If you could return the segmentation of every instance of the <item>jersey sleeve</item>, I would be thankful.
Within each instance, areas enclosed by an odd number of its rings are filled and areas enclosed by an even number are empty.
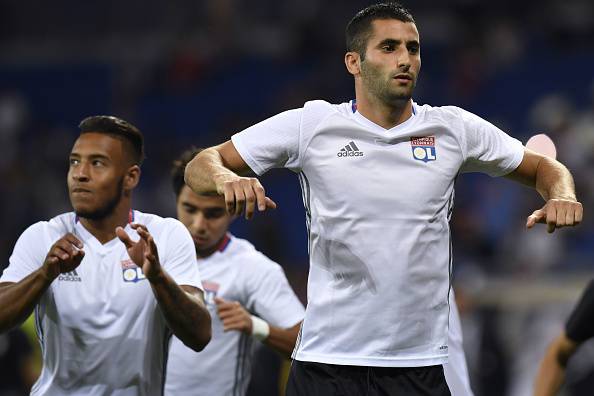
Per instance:
[[[247,290],[247,308],[255,314],[274,326],[284,328],[288,328],[293,326],[303,320],[304,314],[304,308],[289,284],[283,270],[280,266],[261,254],[253,255],[253,259],[261,261],[252,267],[246,286]]]
[[[5,269],[0,278],[0,283],[5,282],[19,282],[33,272],[41,267],[48,252],[45,247],[44,238],[44,229],[47,223],[41,222],[32,225],[23,232],[16,242],[13,252],[9,259],[9,266]]]
[[[236,149],[249,167],[257,174],[261,175],[270,169],[285,167],[296,171],[300,167],[299,163],[300,127],[303,109],[294,109],[283,112],[256,124],[232,136],[232,141]]]
[[[589,283],[589,284],[583,293],[576,307],[575,307],[568,320],[565,327],[567,337],[576,342],[582,342],[594,336],[594,280]]]
[[[159,252],[162,266],[178,285],[186,285],[195,287],[203,291],[203,288],[199,271],[194,243],[189,233],[184,225],[177,220],[173,219],[166,219],[171,223],[167,230],[167,235],[165,235],[166,244],[164,254]]]
[[[522,161],[524,153],[524,147],[520,141],[510,136],[489,122],[469,112],[458,108],[463,125],[463,131],[461,143],[464,159],[461,172],[478,172],[485,173],[491,176],[501,176],[509,173],[516,169]]]

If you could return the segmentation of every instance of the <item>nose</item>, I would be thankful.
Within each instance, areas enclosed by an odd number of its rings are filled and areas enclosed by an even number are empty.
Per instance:
[[[193,218],[192,226],[195,232],[199,233],[203,233],[206,229],[206,220],[204,216],[201,212],[198,212]]]
[[[398,50],[397,57],[397,67],[405,72],[411,67],[411,58],[409,52],[406,48],[401,48],[399,52]]]
[[[79,182],[85,182],[89,180],[90,179],[89,174],[89,166],[84,163],[82,163],[75,167],[74,167],[72,171],[72,175],[75,180]]]

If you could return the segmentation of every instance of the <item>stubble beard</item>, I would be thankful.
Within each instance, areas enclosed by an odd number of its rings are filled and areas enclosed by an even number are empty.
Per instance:
[[[369,64],[361,63],[361,75],[363,82],[370,94],[378,99],[383,103],[388,105],[397,107],[405,105],[412,97],[412,93],[415,86],[415,81],[412,81],[412,86],[409,88],[399,87],[399,89],[390,89],[390,85],[393,84],[391,76],[385,77],[379,69]]]
[[[81,218],[84,218],[90,220],[101,220],[107,217],[112,214],[117,206],[120,202],[124,195],[123,184],[124,179],[123,177],[118,181],[114,195],[107,200],[104,205],[96,209],[87,211],[83,210],[75,210],[76,215]]]

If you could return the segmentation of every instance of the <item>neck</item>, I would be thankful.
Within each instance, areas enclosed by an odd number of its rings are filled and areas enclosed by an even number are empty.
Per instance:
[[[224,246],[228,241],[228,237],[226,233],[225,233],[221,239],[215,244],[211,247],[206,249],[201,250],[197,248],[196,247],[196,252],[199,258],[206,258],[213,254]]]
[[[387,103],[376,98],[356,92],[357,107],[357,111],[366,118],[378,125],[386,129],[390,129],[408,120],[412,115],[412,99],[405,99],[392,103]]]
[[[116,237],[115,229],[119,226],[124,227],[129,223],[129,215],[131,209],[129,205],[120,205],[110,214],[104,218],[98,219],[79,218],[80,223],[103,245]]]

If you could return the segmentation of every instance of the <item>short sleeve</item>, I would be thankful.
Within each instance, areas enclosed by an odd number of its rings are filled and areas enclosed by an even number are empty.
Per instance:
[[[180,221],[173,219],[166,219],[171,223],[167,229],[167,234],[163,236],[166,241],[165,250],[164,254],[159,253],[162,266],[178,285],[186,285],[195,287],[203,291],[201,279],[197,263],[196,253],[194,243],[186,227]]]
[[[299,169],[299,160],[300,126],[303,109],[295,109],[283,112],[254,125],[232,136],[232,141],[236,149],[244,160],[256,174],[260,175],[273,168],[286,168],[294,170]]]
[[[0,278],[0,282],[19,282],[33,272],[40,268],[44,261],[48,251],[45,247],[44,239],[45,239],[44,231],[47,224],[46,222],[40,222],[32,225],[23,232],[16,242],[13,252],[9,259],[9,266],[5,269]]]
[[[461,144],[465,159],[461,169],[462,172],[478,172],[485,173],[491,176],[503,176],[515,170],[520,164],[523,158],[524,152],[524,147],[520,141],[510,136],[489,122],[469,112],[458,108],[463,125],[463,131]]]
[[[577,305],[571,314],[566,324],[566,333],[567,337],[576,342],[582,342],[594,336],[594,281],[591,281],[581,297]]]
[[[252,259],[262,261],[250,268],[250,275],[246,286],[248,295],[247,302],[247,308],[258,316],[265,320],[272,325],[283,328],[288,328],[293,326],[303,320],[304,314],[304,310],[303,306],[293,291],[287,280],[283,270],[280,266],[259,253],[254,255]]]

